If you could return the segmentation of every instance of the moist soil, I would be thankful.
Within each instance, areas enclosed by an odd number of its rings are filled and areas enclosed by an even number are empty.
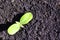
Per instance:
[[[60,40],[60,0],[0,0],[0,40]],[[21,16],[24,14],[26,13],[24,12],[27,12],[28,11],[32,12],[33,16],[33,19],[26,25],[23,26],[25,27],[20,29],[22,30],[19,30],[16,34],[12,35],[12,36],[7,33],[7,30],[11,24],[12,25],[14,23],[16,22],[14,21],[19,21]]]

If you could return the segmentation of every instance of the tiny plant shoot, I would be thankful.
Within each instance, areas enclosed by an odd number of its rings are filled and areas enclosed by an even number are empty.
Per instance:
[[[9,35],[13,35],[21,29],[21,26],[23,28],[25,26],[22,26],[30,22],[33,18],[33,16],[31,12],[27,12],[21,17],[19,22],[15,21],[17,22],[13,24],[9,27],[7,31]]]

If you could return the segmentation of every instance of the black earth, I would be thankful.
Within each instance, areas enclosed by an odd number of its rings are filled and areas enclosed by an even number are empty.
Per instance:
[[[0,0],[0,40],[60,40],[60,0]],[[14,23],[16,22],[14,21],[19,21],[20,17],[26,12],[28,11],[31,11],[34,17],[33,16],[33,20],[32,20],[26,25],[23,26],[25,27],[20,29],[22,30],[20,30],[14,35],[12,35],[12,36],[7,33],[7,31],[8,27]]]

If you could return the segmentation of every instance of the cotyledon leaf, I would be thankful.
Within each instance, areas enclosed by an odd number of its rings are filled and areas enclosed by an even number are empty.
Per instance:
[[[33,14],[30,12],[26,12],[20,19],[20,23],[24,25],[25,24],[29,23],[32,19],[33,18]]]
[[[20,28],[22,25],[21,26],[20,22],[15,22],[17,23],[12,24],[8,29],[7,31],[9,35],[13,35],[17,32],[18,32]]]

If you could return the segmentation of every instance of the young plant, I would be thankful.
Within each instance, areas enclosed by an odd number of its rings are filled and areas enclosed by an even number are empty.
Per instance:
[[[19,22],[16,21],[16,23],[12,24],[8,29],[7,31],[9,35],[13,35],[21,29],[21,26],[23,28],[25,26],[22,26],[28,23],[32,20],[33,16],[31,12],[27,12],[21,17]]]

